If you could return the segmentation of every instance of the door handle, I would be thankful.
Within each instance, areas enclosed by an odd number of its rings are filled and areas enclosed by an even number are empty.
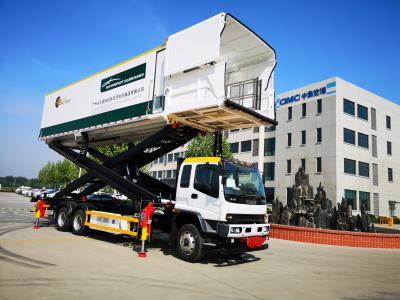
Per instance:
[[[197,199],[198,198],[198,194],[193,193],[192,195],[191,193],[191,198],[193,199]]]

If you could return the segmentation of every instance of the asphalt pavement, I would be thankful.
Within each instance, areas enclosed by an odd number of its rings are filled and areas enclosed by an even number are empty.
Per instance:
[[[211,252],[201,263],[191,264],[178,259],[173,248],[167,246],[164,235],[154,236],[154,240],[148,247],[148,258],[137,258],[138,243],[127,237],[116,236],[105,233],[93,233],[85,237],[79,237],[67,232],[59,232],[54,227],[46,225],[38,230],[32,229],[34,219],[32,214],[28,212],[32,206],[28,198],[10,193],[0,193],[0,299],[153,299],[325,299],[400,299],[400,251],[387,249],[366,249],[307,244],[280,240],[269,240],[269,249],[237,256],[226,256]]]

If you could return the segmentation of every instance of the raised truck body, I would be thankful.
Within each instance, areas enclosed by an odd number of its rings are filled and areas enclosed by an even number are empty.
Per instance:
[[[188,158],[178,163],[176,185],[171,187],[140,171],[141,167],[190,141],[201,132],[215,132],[214,153],[222,155],[222,130],[274,125],[274,102],[273,73],[276,62],[274,50],[252,31],[229,14],[222,13],[168,37],[164,45],[46,95],[39,138],[55,150],[88,172],[69,184],[52,198],[45,198],[38,207],[44,211],[37,216],[53,215],[58,230],[71,230],[76,234],[86,234],[88,228],[137,237],[144,243],[153,227],[169,232],[171,244],[176,245],[180,258],[191,262],[199,261],[207,247],[228,248],[261,248],[269,234],[269,226],[265,221],[266,209],[264,188],[260,173],[257,168],[218,157]],[[129,149],[111,159],[96,150],[96,146],[129,143]],[[130,199],[125,201],[96,198],[93,193],[108,185]]]

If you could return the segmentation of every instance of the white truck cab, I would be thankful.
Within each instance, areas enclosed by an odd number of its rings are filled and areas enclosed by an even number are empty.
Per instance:
[[[223,159],[219,157],[194,157],[185,159],[180,166],[177,184],[175,210],[177,219],[183,214],[187,220],[188,215],[194,215],[196,222],[190,221],[185,223],[197,224],[197,229],[201,234],[190,231],[176,235],[178,251],[185,252],[182,244],[193,245],[186,250],[188,256],[194,252],[201,241],[196,241],[195,235],[206,235],[209,239],[203,244],[215,246],[237,245],[241,242],[249,245],[248,240],[256,241],[257,247],[260,247],[268,236],[270,227],[266,222],[266,201],[262,178],[257,168],[247,164]],[[178,226],[184,224],[177,221]],[[193,260],[190,256],[188,260]]]

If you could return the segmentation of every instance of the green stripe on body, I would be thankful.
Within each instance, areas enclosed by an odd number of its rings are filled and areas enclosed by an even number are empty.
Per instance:
[[[152,105],[153,101],[152,100],[148,102],[145,102],[122,108],[110,111],[87,117],[75,120],[52,126],[41,128],[40,132],[40,136],[42,137],[85,128],[123,120],[126,119],[146,115],[146,110],[148,110],[147,114],[150,114],[152,111]]]

